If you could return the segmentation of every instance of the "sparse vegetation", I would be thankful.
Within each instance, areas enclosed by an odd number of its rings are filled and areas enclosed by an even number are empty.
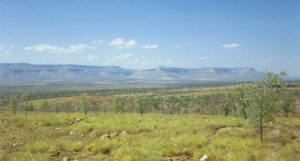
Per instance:
[[[270,74],[262,81],[234,86],[180,88],[144,90],[137,92],[122,92],[111,94],[92,94],[87,92],[70,97],[65,97],[38,99],[33,98],[36,93],[25,91],[22,97],[15,96],[11,97],[11,102],[1,108],[3,112],[0,116],[0,160],[61,160],[65,159],[72,160],[118,160],[122,161],[159,160],[163,161],[176,160],[198,160],[206,154],[209,160],[219,161],[228,160],[236,161],[245,160],[259,160],[263,161],[274,160],[299,160],[300,139],[299,135],[300,131],[298,113],[300,96],[298,86],[288,87],[278,76]],[[263,138],[263,145],[261,141],[259,138]]]

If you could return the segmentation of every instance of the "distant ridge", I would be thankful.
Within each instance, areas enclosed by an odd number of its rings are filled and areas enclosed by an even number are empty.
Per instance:
[[[0,82],[38,82],[42,81],[53,82],[85,82],[108,81],[134,81],[134,80],[147,82],[152,81],[249,81],[258,79],[262,76],[262,72],[256,71],[255,69],[246,67],[236,68],[209,67],[203,68],[181,68],[161,66],[156,68],[143,70],[126,69],[116,66],[96,66],[74,65],[36,65],[24,63],[0,63]]]

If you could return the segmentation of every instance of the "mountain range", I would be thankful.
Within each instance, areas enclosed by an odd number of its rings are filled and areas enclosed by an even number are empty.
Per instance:
[[[161,66],[156,68],[144,70],[127,69],[116,66],[95,66],[73,65],[36,65],[24,63],[0,63],[0,82],[39,82],[43,81],[50,82],[88,82],[111,81],[137,81],[144,82],[167,81],[248,81],[261,78],[262,73],[252,68],[245,67],[235,68],[208,67],[204,68],[181,68]]]

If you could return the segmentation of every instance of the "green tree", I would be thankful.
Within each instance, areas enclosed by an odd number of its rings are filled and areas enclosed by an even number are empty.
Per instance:
[[[33,112],[34,110],[34,105],[31,103],[30,103],[27,109],[29,112]]]
[[[22,94],[21,98],[23,102],[23,107],[25,114],[26,116],[29,110],[29,104],[30,106],[29,102],[32,98],[32,94],[30,92],[26,92]]]
[[[247,96],[247,92],[249,92],[251,85],[249,84],[241,84],[236,87],[235,92],[237,96],[237,102],[239,110],[244,118],[247,119],[247,112],[249,105],[250,101],[250,97]]]
[[[24,106],[25,115],[29,114],[27,113],[30,112],[34,111],[34,107],[32,103],[26,103]]]
[[[17,102],[15,97],[12,97],[11,100],[11,106],[13,114],[16,115],[17,111]]]
[[[49,112],[49,105],[47,100],[44,100],[41,106],[41,111],[45,112]]]
[[[225,116],[228,116],[232,109],[232,106],[230,102],[225,102],[225,103],[221,105],[223,106],[221,106],[224,112]]]
[[[148,105],[149,105],[149,101],[147,100],[146,96],[138,96],[136,99],[136,104],[135,102],[136,107],[135,107],[137,111],[141,114],[145,113],[146,110]]]
[[[271,73],[266,73],[263,79],[259,81],[255,81],[254,83],[250,84],[247,92],[247,96],[245,96],[249,98],[250,105],[250,109],[249,116],[250,123],[258,127],[259,129],[259,133],[261,142],[263,142],[263,129],[265,125],[266,124],[273,121],[274,119],[274,114],[277,110],[279,105],[280,99],[282,92],[284,86],[285,86],[281,77],[282,75]]]
[[[175,96],[167,96],[163,98],[163,102],[165,110],[166,111],[170,114],[174,114],[179,113],[180,109],[179,110],[180,106],[179,101],[177,97]]]
[[[87,95],[88,94],[84,93],[80,95],[80,108],[83,109],[85,115],[86,114],[87,114],[89,110],[89,106],[88,108],[89,103],[88,105]]]
[[[55,108],[56,113],[59,113],[61,111],[63,104],[63,102],[61,101],[56,101]]]
[[[277,111],[282,112],[283,112],[285,116],[286,118],[290,112],[295,112],[296,108],[295,101],[295,97],[291,94],[290,94],[288,90],[285,90],[282,95],[280,99],[279,106],[279,110]]]
[[[119,96],[115,96],[117,97],[114,97],[114,107],[116,112],[124,113],[125,111],[125,99]]]
[[[232,92],[234,93],[230,93],[226,95],[226,100],[228,100],[230,102],[231,106],[231,110],[230,111],[235,114],[237,113],[237,109],[236,104],[238,98],[236,93]]]

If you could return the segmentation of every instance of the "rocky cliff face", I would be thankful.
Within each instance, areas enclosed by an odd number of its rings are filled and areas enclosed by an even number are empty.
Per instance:
[[[24,81],[28,82],[41,81],[49,81],[53,82],[58,81],[72,81],[76,82],[89,81],[119,81],[133,80],[156,81],[226,81],[247,81],[257,79],[261,77],[262,73],[252,68],[178,68],[161,66],[153,69],[143,70],[125,69],[117,66],[93,66],[71,65],[43,65],[21,64],[10,64],[6,63],[4,64],[0,64],[0,82],[20,82]]]

